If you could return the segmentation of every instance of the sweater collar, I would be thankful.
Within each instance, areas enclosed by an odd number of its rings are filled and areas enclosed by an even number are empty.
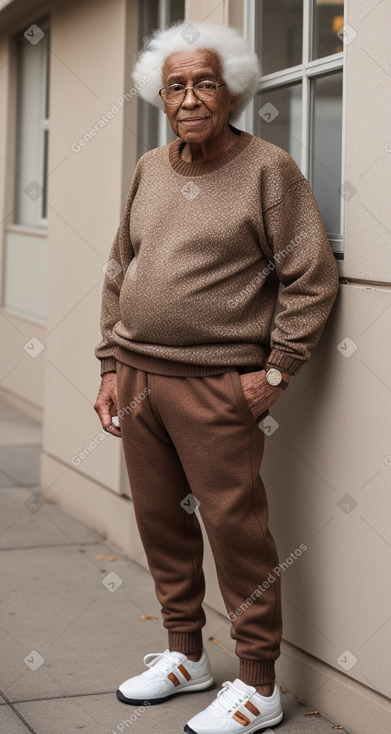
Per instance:
[[[230,129],[238,136],[235,143],[225,152],[216,158],[199,162],[187,162],[182,159],[181,154],[184,144],[181,138],[177,138],[169,144],[169,161],[173,169],[178,173],[185,176],[195,176],[210,173],[220,168],[235,158],[246,148],[253,138],[253,135],[237,129],[233,125],[229,124]]]

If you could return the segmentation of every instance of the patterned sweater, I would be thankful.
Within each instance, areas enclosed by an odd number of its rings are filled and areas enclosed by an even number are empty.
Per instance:
[[[101,363],[101,374],[116,370],[116,360],[155,373],[178,376],[216,374],[245,366],[259,370],[268,362],[293,375],[307,362],[320,337],[335,300],[339,286],[338,270],[311,187],[290,155],[277,146],[231,126],[238,138],[230,149],[215,159],[199,162],[185,162],[180,155],[184,144],[181,138],[144,154],[137,163],[120,223],[111,248],[104,278],[100,324],[102,338],[94,351]]]

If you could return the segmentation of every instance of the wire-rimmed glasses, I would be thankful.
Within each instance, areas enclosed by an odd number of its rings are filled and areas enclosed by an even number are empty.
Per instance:
[[[165,103],[175,105],[181,104],[184,100],[188,89],[192,89],[196,97],[202,101],[210,101],[216,96],[218,88],[226,84],[226,83],[217,84],[215,81],[203,80],[193,86],[187,87],[179,83],[175,83],[159,90],[159,94]]]

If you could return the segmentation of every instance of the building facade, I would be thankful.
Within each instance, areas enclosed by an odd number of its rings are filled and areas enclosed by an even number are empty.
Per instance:
[[[369,731],[388,732],[391,713],[391,629],[389,575],[391,556],[390,508],[391,464],[391,341],[390,172],[391,164],[389,36],[391,7],[386,0],[220,0],[176,1],[100,0],[2,0],[0,11],[0,197],[1,337],[0,398],[42,422],[41,489],[43,498],[59,505],[107,537],[117,547],[147,568],[133,513],[131,496],[120,442],[102,431],[93,406],[99,386],[99,364],[92,353],[100,338],[99,319],[103,272],[136,162],[144,151],[173,139],[164,115],[142,101],[129,75],[143,37],[154,28],[182,18],[232,24],[240,29],[260,56],[264,73],[258,93],[237,126],[284,147],[295,159],[314,189],[340,272],[340,293],[314,355],[271,411],[276,427],[267,437],[262,473],[269,499],[271,528],[281,561],[284,625],[282,653],[276,665],[278,680],[298,698],[358,734]],[[226,616],[206,539],[207,603]]]

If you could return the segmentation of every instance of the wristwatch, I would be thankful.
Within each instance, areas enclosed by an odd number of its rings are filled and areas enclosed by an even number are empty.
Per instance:
[[[289,383],[283,379],[283,376],[280,370],[274,367],[269,368],[265,367],[266,375],[266,379],[269,384],[273,386],[278,386],[283,389],[287,388]]]

